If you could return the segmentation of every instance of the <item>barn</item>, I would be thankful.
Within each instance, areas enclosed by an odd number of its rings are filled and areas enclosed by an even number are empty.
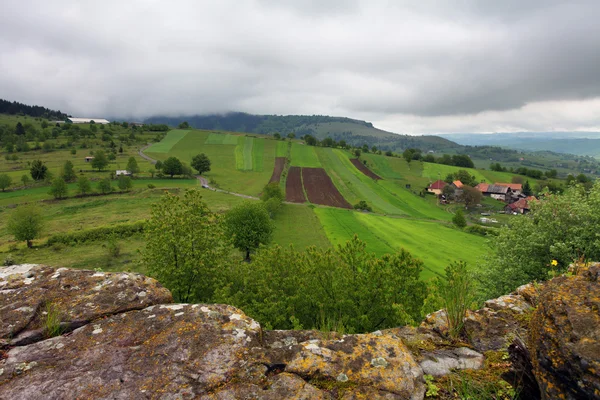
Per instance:
[[[66,121],[75,124],[88,124],[92,121],[97,124],[101,124],[105,125],[110,123],[108,120],[100,118],[81,118],[69,117]]]

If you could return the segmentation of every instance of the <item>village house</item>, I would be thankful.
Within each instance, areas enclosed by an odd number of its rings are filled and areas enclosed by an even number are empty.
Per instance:
[[[506,186],[510,188],[512,193],[517,196],[521,194],[522,192],[522,184],[512,183],[495,183],[494,185],[502,186]]]
[[[464,186],[462,182],[460,180],[456,180],[452,182],[452,186],[456,189],[462,189],[463,185]]]
[[[537,200],[534,196],[530,196],[526,198],[522,198],[517,201],[510,204],[506,205],[504,209],[505,213],[513,213],[524,214],[530,211],[530,202]]]
[[[132,175],[131,172],[130,172],[126,170],[116,170],[115,176],[116,174],[117,178],[119,176],[130,176]]]
[[[85,158],[85,162],[89,163],[90,162],[95,158],[92,156],[88,156],[86,157]]]
[[[509,186],[505,186],[496,185],[488,184],[479,184],[476,188],[481,191],[484,196],[488,196],[495,199],[500,201],[507,202],[511,199],[512,192]]]
[[[442,180],[438,180],[429,185],[427,189],[428,192],[436,194],[438,196],[442,194],[442,192],[443,188],[448,184]]]

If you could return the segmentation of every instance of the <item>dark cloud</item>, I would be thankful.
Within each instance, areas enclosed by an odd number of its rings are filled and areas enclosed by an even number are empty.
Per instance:
[[[491,132],[501,127],[550,129],[560,121],[540,117],[541,111],[530,104],[579,104],[581,108],[598,111],[600,52],[600,1],[489,1],[467,0],[462,2],[304,1],[247,0],[210,2],[184,1],[163,2],[153,1],[7,1],[3,2],[0,23],[0,97],[48,106],[81,115],[92,114],[139,118],[155,114],[211,113],[239,110],[257,113],[299,113],[343,115],[377,121],[398,132],[471,129]],[[590,118],[563,113],[571,129],[600,126],[596,113],[589,111]]]

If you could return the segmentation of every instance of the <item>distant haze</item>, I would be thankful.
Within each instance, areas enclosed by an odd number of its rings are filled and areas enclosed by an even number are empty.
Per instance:
[[[92,116],[140,119],[154,115],[187,115],[240,111],[258,114],[313,114],[343,116],[370,121],[379,128],[398,133],[555,131],[600,131],[600,1],[515,0],[497,1],[476,0],[437,2],[357,0],[273,0],[167,1],[135,0],[121,1],[3,0],[0,13],[0,98],[41,105],[82,117]]]

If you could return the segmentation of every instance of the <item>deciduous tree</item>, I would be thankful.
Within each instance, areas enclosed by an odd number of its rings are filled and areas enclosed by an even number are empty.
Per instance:
[[[206,172],[209,172],[211,167],[211,162],[204,152],[193,157],[191,164],[192,167],[197,170],[199,175],[201,175]]]
[[[219,273],[229,257],[231,247],[224,233],[221,217],[211,212],[203,201],[198,190],[189,190],[182,197],[166,193],[152,208],[151,215],[145,227],[146,246],[142,253],[142,261],[151,275],[172,291],[175,302],[202,302],[213,301],[213,294]]]
[[[26,241],[27,247],[32,248],[32,240],[33,240],[40,236],[43,228],[43,219],[41,211],[38,207],[31,205],[22,205],[12,212],[9,218],[7,226],[9,233],[13,235],[16,240]]]
[[[182,174],[183,170],[183,166],[181,162],[178,158],[174,157],[170,157],[162,163],[162,170],[165,174],[170,175],[172,179],[174,175],[178,175]]]
[[[89,180],[86,176],[80,176],[77,181],[78,193],[82,195],[87,195],[85,194],[91,193],[91,184]]]
[[[256,250],[262,244],[266,244],[270,242],[273,230],[273,226],[268,213],[262,203],[255,203],[245,202],[240,205],[233,208],[226,214],[225,220],[227,233],[233,238],[233,245],[241,251],[245,252],[245,260],[250,262],[250,253]]]
[[[103,150],[99,150],[94,153],[94,158],[92,161],[92,168],[97,168],[100,172],[100,170],[104,170],[109,163],[109,161],[106,155]]]
[[[126,165],[126,170],[130,172],[132,174],[138,173],[140,170],[136,160],[133,156],[128,159],[127,167]]]
[[[67,160],[64,165],[63,167],[62,174],[61,174],[64,181],[69,182],[74,181],[76,178],[76,174],[74,170],[74,166],[72,162],[69,160]]]
[[[4,192],[6,188],[10,187],[12,181],[11,177],[6,174],[0,174],[0,189]]]
[[[49,193],[53,195],[55,199],[61,199],[67,196],[68,190],[67,184],[66,184],[65,180],[61,177],[56,177],[52,182],[52,184]]]

